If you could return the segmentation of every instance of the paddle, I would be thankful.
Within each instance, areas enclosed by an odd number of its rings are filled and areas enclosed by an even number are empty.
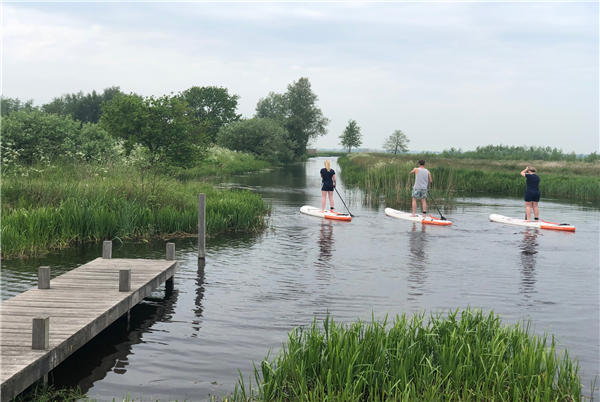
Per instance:
[[[427,196],[431,198],[433,201],[435,206],[439,213],[441,217],[441,220],[447,220],[441,213],[433,197],[430,192],[429,190],[427,193]]]
[[[341,200],[348,211],[348,212],[351,217],[355,217],[356,216],[352,214],[349,210],[346,204],[338,191],[336,187],[334,187],[335,190]]]

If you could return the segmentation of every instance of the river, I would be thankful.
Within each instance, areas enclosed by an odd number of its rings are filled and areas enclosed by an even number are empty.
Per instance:
[[[77,386],[100,400],[120,399],[125,395],[146,400],[199,400],[230,393],[238,380],[238,368],[248,377],[254,363],[279,350],[291,328],[312,323],[315,316],[321,320],[329,311],[336,321],[344,322],[396,314],[473,307],[498,313],[506,324],[531,319],[537,333],[549,332],[580,361],[583,384],[589,390],[590,382],[600,373],[599,296],[599,208],[597,204],[541,199],[541,218],[570,223],[578,227],[575,233],[535,230],[489,222],[490,213],[519,217],[525,213],[521,197],[459,197],[455,208],[442,213],[455,224],[449,227],[427,226],[384,216],[384,206],[363,205],[361,193],[346,191],[339,176],[338,188],[355,217],[351,222],[333,222],[299,214],[302,205],[320,206],[319,173],[325,158],[316,158],[300,164],[269,172],[229,178],[223,186],[250,187],[274,205],[269,231],[258,234],[234,234],[207,239],[206,264],[198,263],[196,238],[176,239],[176,257],[181,263],[171,294],[160,288],[132,310],[129,326],[123,317],[53,371],[56,386]],[[50,264],[53,277],[101,256],[101,244],[57,252],[41,259],[2,261],[2,297],[3,301],[37,284],[37,267]],[[115,244],[112,258],[165,258],[165,242]],[[340,212],[344,207],[336,195],[335,206]]]

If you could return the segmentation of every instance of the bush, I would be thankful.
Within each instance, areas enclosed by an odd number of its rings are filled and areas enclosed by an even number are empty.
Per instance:
[[[292,147],[292,142],[289,138],[287,130],[274,120],[266,118],[260,119],[252,118],[232,123],[222,128],[219,132],[217,138],[217,145],[236,151],[249,153],[261,159],[274,163],[286,163],[292,160],[293,156]]]

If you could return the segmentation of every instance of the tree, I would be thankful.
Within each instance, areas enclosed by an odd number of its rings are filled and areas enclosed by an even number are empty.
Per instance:
[[[261,159],[269,161],[273,163],[286,163],[291,161],[293,156],[292,148],[293,144],[286,129],[284,128],[274,120],[267,118],[260,119],[256,118],[252,118],[232,123],[222,128],[217,137],[217,145],[236,151],[251,153]]]
[[[205,87],[198,87],[194,86],[185,91],[181,94],[183,98],[193,110],[193,115],[196,120],[196,124],[203,127],[206,131],[211,142],[215,142],[219,130],[226,124],[237,121],[241,118],[241,114],[236,114],[237,105],[239,97],[237,94],[229,95],[227,88],[213,86]]]
[[[8,98],[1,95],[1,107],[0,105],[1,112],[1,116],[8,116],[11,112],[22,111],[30,112],[39,109],[33,105],[33,99],[29,100],[25,102],[20,101],[18,98]]]
[[[103,103],[101,124],[109,134],[122,141],[125,153],[128,157],[137,147],[142,149],[142,160],[140,166],[142,177],[146,171],[153,171],[155,180],[158,166],[169,164],[184,167],[191,166],[197,161],[204,150],[205,140],[199,127],[194,124],[192,113],[187,104],[180,96],[164,96],[157,98],[152,97],[144,98],[134,94],[117,96],[109,102]]]
[[[64,94],[60,97],[56,97],[49,103],[42,105],[42,109],[46,112],[52,114],[57,114],[63,116],[69,115],[75,120],[80,121],[81,126],[85,123],[98,123],[100,119],[102,112],[101,106],[103,102],[109,101],[119,94],[122,94],[119,87],[114,86],[105,89],[101,94],[96,92],[95,90],[90,93],[85,94],[81,91],[77,93],[69,94]]]
[[[341,139],[340,145],[348,149],[348,153],[352,152],[351,151],[352,147],[357,148],[362,144],[362,136],[360,132],[360,128],[355,120],[350,119],[343,133],[339,138]]]
[[[302,77],[298,81],[288,85],[286,94],[278,94],[271,92],[267,98],[260,99],[256,107],[256,112],[255,117],[260,118],[269,118],[279,122],[287,129],[294,144],[293,152],[296,157],[300,157],[306,153],[306,147],[309,141],[327,133],[326,127],[329,123],[329,119],[325,118],[320,108],[315,105],[318,100],[318,96],[312,91],[308,78]]]
[[[393,152],[395,156],[399,151],[404,153],[408,151],[408,147],[407,146],[410,141],[404,133],[400,130],[396,130],[389,136],[391,137],[386,138],[384,142],[383,147],[387,152],[391,153]]]

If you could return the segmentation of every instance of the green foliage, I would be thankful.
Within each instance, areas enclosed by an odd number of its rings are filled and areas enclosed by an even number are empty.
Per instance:
[[[347,126],[345,127],[344,131],[339,137],[341,140],[340,145],[348,149],[348,153],[350,153],[352,148],[357,148],[362,145],[362,141],[361,128],[357,124],[355,120],[350,119]]]
[[[386,151],[395,155],[399,152],[403,153],[409,151],[407,146],[410,141],[406,135],[400,130],[396,130],[389,136],[391,137],[386,138],[384,142],[383,147]]]
[[[112,101],[103,104],[103,113],[100,124],[112,135],[116,138],[123,141],[123,145],[126,155],[130,155],[138,146],[143,148],[148,170],[162,163],[178,166],[190,166],[197,162],[203,152],[205,140],[199,127],[195,125],[186,102],[178,96],[171,97],[166,95],[158,98],[151,97],[145,98],[133,94],[116,96]]]
[[[7,116],[11,113],[21,111],[30,112],[39,109],[33,105],[33,99],[23,102],[16,98],[10,98],[2,96],[0,98],[1,102],[0,109],[1,115],[2,117]]]
[[[571,359],[567,351],[559,351],[554,337],[534,335],[530,321],[504,327],[499,317],[492,312],[485,316],[481,310],[468,308],[459,314],[459,310],[432,314],[428,318],[421,312],[409,317],[404,313],[389,324],[386,316],[381,322],[373,316],[371,323],[359,321],[352,324],[337,324],[329,315],[321,324],[315,319],[312,326],[298,328],[290,333],[281,351],[271,360],[268,355],[254,371],[257,388],[246,387],[242,376],[230,401],[367,401],[420,401],[474,402],[479,401],[580,401],[582,397],[578,361]]]
[[[293,148],[294,156],[300,157],[306,153],[306,147],[309,141],[327,133],[326,127],[329,123],[329,119],[325,118],[320,108],[315,105],[318,100],[318,96],[312,91],[308,78],[303,77],[296,81],[288,85],[286,94],[278,94],[270,92],[268,98],[260,99],[256,107],[256,118],[269,118],[281,123],[287,130],[293,143]]]
[[[426,157],[427,167],[432,174],[433,182],[430,187],[435,193],[436,198],[451,203],[456,192],[478,192],[523,195],[526,187],[526,182],[519,172],[525,167],[514,162],[502,163],[478,160],[475,164],[471,165],[459,160],[447,159],[430,155],[406,155],[399,157],[382,154],[353,154],[352,157],[342,157],[338,159],[344,181],[348,185],[357,186],[376,200],[383,195],[388,205],[399,205],[404,200],[410,199],[413,183],[408,172],[416,166],[417,160]],[[542,197],[559,196],[580,199],[600,199],[600,179],[597,172],[599,168],[593,169],[586,164],[587,169],[580,168],[573,164],[571,168],[554,166],[558,162],[547,162],[551,166],[536,165],[541,181],[539,185]]]
[[[534,146],[506,146],[502,145],[490,145],[477,147],[475,151],[463,151],[460,149],[451,148],[442,152],[441,156],[447,158],[472,159],[503,160],[533,160],[556,161],[574,161],[581,159],[574,152],[567,154],[563,153],[562,149],[548,147]]]
[[[61,116],[71,116],[74,120],[78,120],[82,123],[98,123],[102,114],[101,106],[103,102],[108,102],[116,96],[122,94],[119,87],[114,86],[104,89],[103,93],[97,93],[95,90],[91,93],[85,94],[81,91],[77,93],[69,94],[64,94],[60,97],[56,97],[49,103],[42,105],[42,109],[46,112],[52,114],[57,114]]]
[[[237,121],[241,118],[241,114],[236,114],[237,107],[239,96],[234,94],[229,95],[227,88],[213,86],[205,87],[198,87],[194,86],[185,91],[181,95],[191,109],[196,120],[196,124],[202,126],[206,129],[209,141],[216,142],[216,138],[218,133],[221,128],[229,123]]]
[[[218,145],[235,151],[246,152],[273,163],[287,163],[292,159],[293,155],[292,151],[293,143],[289,138],[288,132],[274,120],[266,118],[261,119],[254,118],[232,123],[222,128],[218,135],[217,140]]]
[[[594,163],[600,160],[600,154],[599,156],[598,152],[594,151],[584,158],[584,162]]]
[[[198,182],[197,177],[190,177],[190,181],[182,182],[167,176],[159,176],[152,194],[140,187],[140,173],[131,167],[116,164],[108,168],[88,163],[24,168],[11,165],[3,174],[2,187],[2,226],[0,230],[2,257],[7,258],[42,254],[51,249],[67,247],[86,242],[93,242],[118,238],[135,240],[156,237],[171,237],[188,234],[196,235],[198,221],[197,194],[205,192],[207,199],[206,233],[210,235],[231,231],[262,230],[266,225],[265,216],[270,213],[270,206],[264,203],[259,195],[246,191],[217,190],[211,185]]]

